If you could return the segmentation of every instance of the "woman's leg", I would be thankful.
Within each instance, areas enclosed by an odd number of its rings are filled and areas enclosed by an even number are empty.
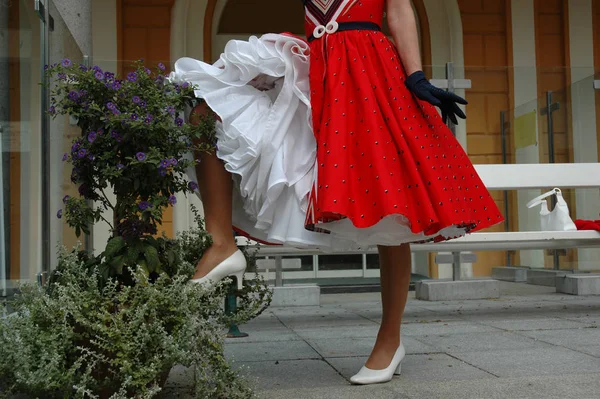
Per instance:
[[[206,230],[212,235],[213,244],[204,254],[196,268],[195,279],[203,277],[217,265],[235,252],[237,248],[232,231],[232,181],[230,173],[226,171],[223,162],[213,153],[202,152],[194,154],[200,161],[196,167],[199,189],[204,210]],[[210,112],[204,103],[194,108],[190,117],[190,123],[198,123],[198,115]]]
[[[365,366],[376,371],[388,367],[400,342],[400,328],[402,317],[407,300],[411,273],[411,250],[408,244],[390,247],[382,246],[378,247],[380,260],[382,309],[382,320],[376,343],[370,357]]]

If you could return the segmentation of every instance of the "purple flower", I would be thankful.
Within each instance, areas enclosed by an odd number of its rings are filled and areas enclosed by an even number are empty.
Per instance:
[[[95,75],[96,79],[100,80],[104,80],[104,75],[103,73],[98,71],[98,72],[95,73]]]
[[[66,74],[62,73],[60,73],[57,75],[60,80],[66,80],[67,77]]]
[[[103,128],[99,128],[97,131],[97,135],[100,136],[104,134],[104,130]]]
[[[160,162],[160,166],[158,167],[162,168],[166,168],[170,166],[170,162],[169,161],[165,159]]]
[[[55,106],[50,106],[48,110],[48,113],[53,115],[56,113],[56,109]]]
[[[146,124],[150,124],[153,120],[153,116],[151,114],[147,114],[147,115],[144,121]]]
[[[72,101],[77,101],[79,97],[79,95],[78,93],[74,91],[70,91],[68,95],[66,96]]]
[[[84,72],[88,71],[88,67],[82,64],[79,65],[80,70]]]
[[[109,101],[106,105],[107,108],[111,110],[112,110],[116,109],[116,107],[114,103],[110,102]]]
[[[62,218],[63,210],[61,209],[59,209],[57,213],[57,218],[60,219]]]
[[[151,70],[148,68],[144,68],[144,70],[147,75],[151,75]]]
[[[77,152],[80,147],[80,146],[79,142],[75,142],[75,144],[74,142],[71,148],[71,151],[72,153]]]
[[[62,201],[65,205],[70,197],[69,195],[65,195],[62,200]]]
[[[112,111],[114,115],[120,115],[121,113],[121,111],[117,108],[115,107]]]
[[[176,114],[175,113],[175,107],[173,106],[168,106],[167,108],[167,112],[172,115]]]
[[[138,205],[139,209],[141,210],[145,210],[151,207],[151,205],[146,201],[141,201]]]
[[[138,119],[138,115],[136,113],[132,113],[130,116],[131,119],[135,121],[136,120]]]
[[[138,152],[136,155],[136,158],[139,160],[137,161],[143,162],[146,158],[146,154],[142,152]]]
[[[161,62],[158,63],[158,68],[163,71],[167,70],[166,69],[165,65]]]
[[[68,67],[72,65],[72,63],[70,59],[66,58],[62,60],[62,66],[64,67]]]
[[[77,154],[80,159],[85,157],[87,154],[87,153],[86,149],[83,149],[83,148],[79,150]]]
[[[96,140],[97,136],[97,133],[94,131],[93,131],[88,134],[88,140],[91,144],[92,143]]]
[[[175,205],[177,203],[177,199],[176,196],[172,195],[171,195],[168,200],[171,205]]]
[[[97,72],[103,73],[103,70],[98,66],[96,65],[92,67],[92,71],[93,70]]]
[[[92,161],[92,163],[95,159],[95,156],[91,154],[88,155],[88,160]]]
[[[198,188],[198,184],[195,182],[192,181],[188,183],[188,188],[193,191],[196,191]]]
[[[132,101],[134,102],[132,103],[138,104],[142,101],[141,100],[139,96],[133,96]]]
[[[68,158],[68,154],[66,153],[64,153],[62,159],[63,162],[67,160]]]
[[[190,86],[189,83],[190,82],[185,82],[180,86],[185,89],[186,89]]]
[[[143,108],[146,108],[147,105],[145,101],[142,100],[139,105]]]
[[[176,125],[180,127],[181,126],[182,126],[184,121],[182,121],[184,120],[180,118],[176,118],[175,121]]]
[[[114,78],[115,74],[110,72],[106,72],[104,73],[105,79],[109,80],[113,78]]]
[[[113,90],[117,90],[121,89],[121,83],[120,81],[117,81],[113,82],[112,86]]]
[[[138,77],[136,72],[129,72],[127,76],[127,80],[133,83],[134,82],[136,82]]]
[[[167,174],[167,170],[163,168],[160,168],[159,170],[159,174],[161,177],[165,177]]]
[[[169,164],[172,166],[176,166],[178,163],[177,159],[173,158],[169,159]]]
[[[124,168],[124,165],[122,163],[118,163],[116,166],[119,170]]]

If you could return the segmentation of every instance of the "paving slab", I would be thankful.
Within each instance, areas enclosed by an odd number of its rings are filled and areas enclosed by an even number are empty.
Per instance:
[[[600,345],[600,328],[577,328],[579,329],[563,330],[531,331],[522,332],[522,334],[534,339],[569,348],[574,348],[578,346],[596,345]]]
[[[510,378],[487,378],[479,380],[437,381],[421,381],[403,384],[389,384],[390,389],[394,389],[399,395],[417,399],[501,399],[597,399],[600,391],[600,373],[583,375],[554,376],[545,376]]]
[[[326,362],[322,360],[293,360],[291,361],[264,361],[247,363],[242,366],[237,366],[241,374],[246,376],[256,387],[258,391],[266,393],[272,390],[283,389],[288,391],[300,388],[313,388],[322,387],[334,391],[339,388],[348,386],[348,382],[333,368]]]
[[[470,365],[445,354],[423,354],[419,355],[407,355],[402,364],[402,374],[396,377],[388,384],[391,386],[401,386],[407,383],[407,381],[436,381],[477,379],[493,377],[491,374]],[[326,359],[329,363],[345,377],[349,378],[357,372],[365,363],[368,357],[349,357],[347,358],[330,358]]]
[[[476,352],[450,352],[451,355],[481,369],[500,377],[513,377],[551,375],[561,375],[587,373],[600,373],[600,363],[597,358],[562,347],[523,349],[515,350],[499,350]]]
[[[447,322],[411,323],[402,325],[401,333],[405,336],[443,335],[448,334],[475,333],[481,333],[493,331],[497,331],[495,327],[463,321],[449,321]]]
[[[320,339],[311,339],[307,341],[320,355],[326,358],[333,357],[351,357],[366,356],[370,355],[376,340],[375,336],[366,338]],[[419,341],[411,337],[402,337],[407,353],[411,354],[420,353],[428,353],[435,352],[436,348]]]
[[[531,349],[535,347],[540,348],[545,348],[552,347],[552,345],[524,336],[510,332],[498,331],[483,333],[465,333],[445,335],[431,335],[415,337],[418,340],[428,345],[436,351],[448,353],[457,352],[481,352],[499,350]]]
[[[266,342],[244,343],[227,343],[225,347],[225,354],[227,358],[239,363],[244,362],[293,360],[304,359],[315,359],[321,356],[309,345],[303,341],[288,341],[286,342]]]
[[[550,318],[535,318],[533,319],[511,320],[480,320],[479,323],[495,327],[496,328],[508,331],[521,331],[544,330],[576,329],[589,326],[592,324],[572,319]]]
[[[265,342],[288,341],[293,341],[302,340],[302,338],[288,328],[282,327],[278,327],[270,329],[263,329],[257,330],[244,325],[239,327],[240,331],[248,334],[248,337],[236,338],[226,338],[226,342],[237,343]]]
[[[379,329],[379,325],[372,323],[369,325],[345,326],[312,327],[314,328],[295,328],[294,332],[304,339],[314,339],[335,338],[339,339],[344,338],[356,338],[375,337]]]
[[[333,389],[327,387],[321,388],[286,390],[270,390],[262,393],[261,398],[266,399],[357,399],[408,399],[412,397],[393,391],[385,384],[362,386],[355,386],[337,387]]]

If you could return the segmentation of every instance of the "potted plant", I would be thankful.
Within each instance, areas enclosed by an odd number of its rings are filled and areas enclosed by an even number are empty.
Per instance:
[[[5,394],[17,393],[46,398],[96,397],[101,398],[149,398],[159,393],[169,371],[176,363],[195,368],[197,398],[245,398],[251,396],[251,389],[233,370],[223,356],[223,332],[232,322],[243,323],[260,314],[270,302],[270,292],[261,279],[248,282],[239,294],[240,306],[235,314],[227,314],[222,307],[223,297],[231,289],[226,281],[210,289],[189,282],[195,265],[211,242],[200,217],[196,216],[197,226],[173,239],[156,235],[166,206],[175,205],[177,193],[193,193],[198,184],[186,180],[185,170],[196,162],[187,155],[192,151],[207,149],[197,142],[211,142],[214,132],[214,117],[204,115],[197,125],[185,124],[182,111],[194,101],[193,89],[186,84],[180,85],[167,81],[162,63],[152,72],[139,61],[124,80],[97,67],[74,66],[68,59],[48,68],[48,75],[53,79],[50,115],[71,115],[83,132],[62,159],[73,166],[71,181],[78,185],[79,197],[64,197],[64,207],[56,213],[75,229],[77,235],[89,231],[91,224],[104,222],[109,226],[111,237],[98,257],[79,249],[59,251],[59,264],[44,287],[25,285],[12,305],[14,313],[0,322],[0,387]],[[106,210],[112,211],[113,217],[106,220]],[[112,201],[108,191],[115,193]]]

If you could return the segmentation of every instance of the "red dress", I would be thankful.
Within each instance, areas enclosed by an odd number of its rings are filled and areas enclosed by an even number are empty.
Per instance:
[[[395,45],[381,31],[373,30],[369,25],[381,26],[385,0],[305,0],[307,38],[312,35],[310,42],[310,87],[313,129],[317,144],[316,178],[310,198],[305,227],[319,231],[329,231],[331,222],[347,220],[338,226],[340,230],[373,228],[384,219],[393,218],[415,235],[400,241],[440,240],[503,222],[503,217],[461,146],[443,122],[436,108],[416,98],[405,86],[406,75]],[[366,29],[334,30],[350,22],[362,24]]]

